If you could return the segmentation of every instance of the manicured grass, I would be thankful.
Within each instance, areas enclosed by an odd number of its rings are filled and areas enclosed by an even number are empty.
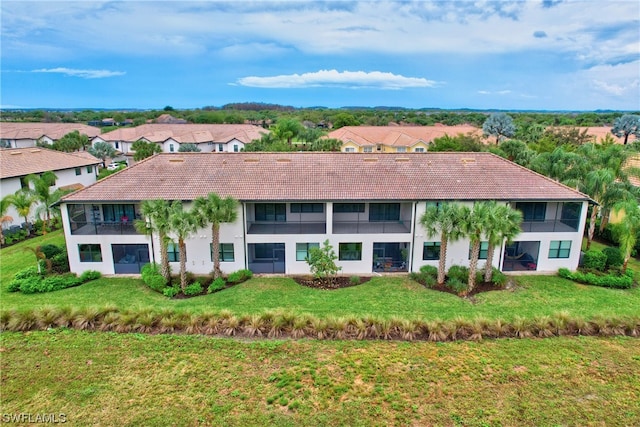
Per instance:
[[[3,309],[31,309],[48,305],[81,307],[111,305],[121,309],[140,307],[164,308],[195,313],[228,310],[239,315],[261,313],[265,311],[283,309],[298,313],[308,313],[317,317],[340,316],[366,316],[434,319],[471,318],[482,317],[510,320],[517,316],[530,318],[563,312],[572,316],[588,319],[597,316],[637,316],[640,305],[640,288],[617,290],[581,285],[553,276],[518,276],[519,286],[513,291],[490,292],[477,296],[475,302],[461,299],[453,295],[429,290],[403,276],[377,277],[362,285],[338,290],[328,291],[302,287],[289,278],[256,278],[218,293],[184,300],[170,300],[150,290],[139,279],[125,278],[103,278],[77,287],[45,294],[26,295],[6,292],[6,285],[15,272],[34,262],[32,254],[16,246],[1,250],[2,274],[1,300]],[[46,240],[62,243],[62,236],[51,233]]]
[[[391,425],[501,426],[599,425],[616,426],[640,425],[640,340],[632,338],[600,338],[590,337],[443,343],[359,341],[271,340],[247,341],[193,336],[93,333],[60,329],[42,332],[0,334],[2,403],[0,413],[64,413],[69,425],[207,425],[350,426]]]

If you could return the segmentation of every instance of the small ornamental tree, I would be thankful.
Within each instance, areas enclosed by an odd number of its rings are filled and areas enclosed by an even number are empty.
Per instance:
[[[511,117],[504,113],[492,113],[483,124],[483,134],[486,136],[496,136],[496,144],[498,144],[502,138],[508,138],[513,137],[516,131],[516,128]]]
[[[332,246],[330,245],[328,240],[325,240],[320,248],[309,248],[309,254],[306,260],[314,277],[324,281],[331,282],[331,277],[337,274],[342,268],[337,266],[335,262],[338,258]]]

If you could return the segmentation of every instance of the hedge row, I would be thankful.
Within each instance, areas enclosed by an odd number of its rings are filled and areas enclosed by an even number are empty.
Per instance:
[[[579,271],[573,272],[565,268],[558,269],[558,275],[561,277],[578,282],[590,285],[620,289],[630,289],[634,284],[634,274],[631,269],[627,269],[626,273],[622,275],[605,274],[600,275],[590,272],[581,272]]]

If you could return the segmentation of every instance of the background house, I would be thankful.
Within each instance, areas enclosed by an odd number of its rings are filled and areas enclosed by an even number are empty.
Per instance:
[[[52,191],[58,188],[71,188],[75,189],[84,187],[96,182],[97,167],[102,161],[85,152],[67,153],[39,147],[31,148],[4,149],[0,151],[0,193],[2,197],[12,194],[26,186],[25,177],[31,174],[41,174],[48,171],[52,171],[56,174],[57,179]],[[3,224],[4,228],[22,224],[25,219],[20,217],[12,205],[6,213],[13,218],[13,222]],[[35,217],[37,205],[34,205],[28,218],[31,222]]]
[[[203,152],[237,152],[242,151],[243,147],[269,131],[259,126],[243,124],[146,124],[141,126],[122,128],[94,137],[92,143],[102,141],[111,144],[116,150],[125,155],[133,155],[131,147],[138,140],[155,143],[161,146],[163,152],[167,153],[178,152],[181,145],[186,144],[194,144]]]
[[[398,152],[426,152],[430,143],[435,139],[447,135],[454,137],[460,134],[472,134],[482,138],[482,130],[469,125],[449,126],[345,126],[329,133],[327,137],[344,141],[340,151],[347,152],[381,153]]]
[[[101,131],[99,128],[82,124],[70,123],[38,123],[16,122],[0,122],[0,138],[3,148],[24,148],[35,147],[39,142],[51,144],[69,133],[77,130],[80,134],[85,135],[90,139],[100,135]]]

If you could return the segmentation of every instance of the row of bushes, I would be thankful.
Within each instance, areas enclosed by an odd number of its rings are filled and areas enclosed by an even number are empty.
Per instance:
[[[626,273],[620,275],[618,274],[596,274],[592,272],[585,272],[579,271],[573,272],[565,268],[560,268],[557,274],[561,277],[581,283],[591,285],[611,288],[624,289],[630,289],[634,284],[634,274],[631,269],[627,269]]]
[[[601,250],[590,249],[584,253],[582,265],[584,269],[602,272],[620,267],[623,265],[624,259],[620,249],[616,247],[607,247]]]
[[[250,270],[243,269],[229,274],[226,278],[218,278],[214,280],[209,276],[197,278],[191,274],[188,275],[187,280],[190,284],[185,287],[183,294],[186,296],[194,296],[203,294],[205,290],[208,294],[219,291],[233,285],[238,284],[250,279],[253,274]],[[181,292],[179,278],[175,278],[170,284],[160,272],[160,266],[155,263],[144,265],[141,271],[141,277],[143,281],[149,288],[170,298],[173,298]]]
[[[9,246],[27,239],[28,234],[26,229],[21,228],[14,231],[8,230],[4,230],[3,233],[5,237],[5,242],[4,247]],[[43,235],[44,226],[44,222],[42,219],[38,219],[33,223],[29,223],[30,235],[31,237]],[[51,232],[62,228],[61,220],[57,217],[53,217],[46,228],[46,232]]]
[[[453,265],[448,269],[445,286],[457,293],[463,292],[467,290],[469,272],[469,268],[465,266]],[[437,286],[437,282],[438,268],[434,266],[426,265],[421,267],[419,272],[413,272],[409,274],[410,278],[422,284],[428,288],[433,288]],[[492,284],[498,288],[504,287],[507,281],[507,276],[494,267],[493,269],[492,280]],[[476,272],[476,284],[484,283],[484,269],[481,269]]]
[[[250,315],[237,316],[228,311],[193,314],[164,309],[139,308],[120,311],[114,307],[88,307],[81,309],[66,307],[43,307],[24,311],[0,311],[0,331],[13,331],[45,330],[58,327],[102,331],[149,333],[179,333],[245,337],[337,339],[367,339],[443,341],[466,340],[481,340],[487,338],[515,338],[546,337],[566,335],[622,335],[640,337],[640,315],[608,318],[598,317],[589,320],[572,316],[564,312],[549,316],[541,316],[530,319],[519,317],[510,320],[478,318],[472,319],[457,318],[445,321],[436,319],[432,320],[367,317],[339,317],[319,318],[306,314],[298,314],[282,311],[273,311]]]
[[[101,277],[101,273],[96,271],[85,271],[79,276],[73,273],[70,273],[45,276],[34,266],[22,270],[15,275],[13,280],[9,284],[7,288],[9,292],[21,292],[25,294],[42,293],[54,291],[80,285],[89,281],[95,280]]]

